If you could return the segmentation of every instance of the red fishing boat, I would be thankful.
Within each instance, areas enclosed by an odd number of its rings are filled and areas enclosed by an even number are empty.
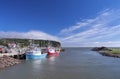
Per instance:
[[[48,49],[48,56],[59,56],[59,52],[52,48],[48,48],[47,51]]]
[[[4,46],[0,45],[0,52],[1,54],[4,48]]]
[[[0,48],[0,52],[2,52],[2,48]]]

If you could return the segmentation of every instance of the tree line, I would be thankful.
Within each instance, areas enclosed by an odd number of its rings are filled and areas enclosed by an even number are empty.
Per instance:
[[[30,45],[31,42],[35,44],[37,44],[41,47],[46,47],[48,44],[52,46],[53,47],[61,47],[61,43],[56,41],[48,40],[42,40],[28,39],[16,39],[10,38],[12,39],[8,38],[10,39],[0,39],[0,45],[2,45],[7,46],[9,42],[10,43],[14,43],[18,44],[22,47]]]

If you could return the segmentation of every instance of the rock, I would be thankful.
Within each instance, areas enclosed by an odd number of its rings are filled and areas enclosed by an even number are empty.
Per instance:
[[[13,57],[4,56],[0,58],[0,69],[1,69],[15,65],[15,64],[19,64],[20,62],[20,60],[12,58]]]

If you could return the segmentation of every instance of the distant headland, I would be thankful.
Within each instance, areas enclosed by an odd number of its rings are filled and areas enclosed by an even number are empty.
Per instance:
[[[96,47],[92,48],[92,51],[96,51],[102,55],[105,56],[113,57],[120,58],[120,48],[110,48],[102,46],[103,47]]]

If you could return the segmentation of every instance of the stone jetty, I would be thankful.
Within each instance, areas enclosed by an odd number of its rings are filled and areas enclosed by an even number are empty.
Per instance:
[[[21,62],[19,59],[11,58],[13,57],[4,56],[2,57],[0,57],[0,70],[5,68],[8,67],[18,64]]]

